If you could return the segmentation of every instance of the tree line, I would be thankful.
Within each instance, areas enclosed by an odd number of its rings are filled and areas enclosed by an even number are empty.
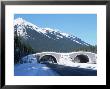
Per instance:
[[[14,63],[17,64],[15,63],[20,63],[21,62],[21,58],[29,54],[34,53],[34,49],[28,44],[22,41],[22,38],[19,36],[15,35],[14,38]]]
[[[87,46],[75,48],[73,51],[83,51],[90,52],[97,53],[97,45],[94,46],[90,45],[92,46]]]

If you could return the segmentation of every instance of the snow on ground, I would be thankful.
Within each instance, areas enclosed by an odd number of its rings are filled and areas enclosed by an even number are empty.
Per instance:
[[[14,68],[14,75],[17,76],[58,76],[58,74],[54,71],[48,67],[44,64],[42,64],[38,63],[36,58],[35,55],[36,54],[31,54],[22,58],[22,63],[24,64],[16,64]],[[60,65],[71,66],[72,67],[83,68],[88,69],[97,70],[96,64],[82,63],[76,63],[72,62],[69,58],[69,55],[68,55],[64,53],[63,52],[60,60],[58,63]]]
[[[37,59],[35,58],[35,54],[31,54],[31,55],[26,56],[22,58],[22,63],[24,64],[16,64],[14,67],[14,75],[17,76],[58,76],[58,74],[49,68],[44,64],[37,63]]]
[[[15,65],[14,74],[16,76],[58,76],[58,74],[49,68],[44,64],[39,64],[41,63],[37,64],[39,63],[23,63],[25,64],[21,64]]]
[[[37,58],[36,60],[35,54],[31,54],[29,55],[28,55],[22,58],[22,62],[25,63],[37,63]]]
[[[84,63],[75,63],[70,60],[72,59],[69,59],[69,55],[68,55],[64,53],[62,53],[61,60],[60,58],[59,64],[62,65],[74,67],[83,68],[88,69],[97,70],[97,66],[96,65],[98,64],[94,64]]]
[[[84,63],[74,63],[70,61],[66,61],[62,63],[59,63],[62,65],[74,67],[83,68],[88,69],[97,70],[97,68],[96,64],[92,64]]]

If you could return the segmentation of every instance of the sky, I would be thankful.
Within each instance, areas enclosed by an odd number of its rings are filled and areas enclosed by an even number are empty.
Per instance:
[[[21,18],[25,19],[25,20],[30,22],[38,26],[38,27],[47,28],[57,29],[62,32],[63,32],[76,36],[86,42],[92,45],[96,45],[97,43],[97,15],[95,14],[15,14],[14,17],[14,19]]]

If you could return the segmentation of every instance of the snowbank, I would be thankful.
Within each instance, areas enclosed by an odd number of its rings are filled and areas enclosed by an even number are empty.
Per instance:
[[[22,64],[16,65],[14,67],[14,75],[17,76],[58,76],[58,74],[54,71],[49,68],[45,65],[44,64],[32,63],[26,63]]]
[[[21,59],[22,61],[22,63],[37,63],[37,58],[36,60],[35,54],[31,54],[26,56]]]

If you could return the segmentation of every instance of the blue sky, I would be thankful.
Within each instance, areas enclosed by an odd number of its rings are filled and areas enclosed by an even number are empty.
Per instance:
[[[24,19],[40,27],[45,28],[45,27],[49,28],[58,29],[63,32],[65,32],[69,34],[72,34],[80,38],[84,41],[93,45],[96,45],[97,44],[96,40],[97,42],[97,15],[95,14],[15,14],[14,19],[19,18],[19,17]]]

